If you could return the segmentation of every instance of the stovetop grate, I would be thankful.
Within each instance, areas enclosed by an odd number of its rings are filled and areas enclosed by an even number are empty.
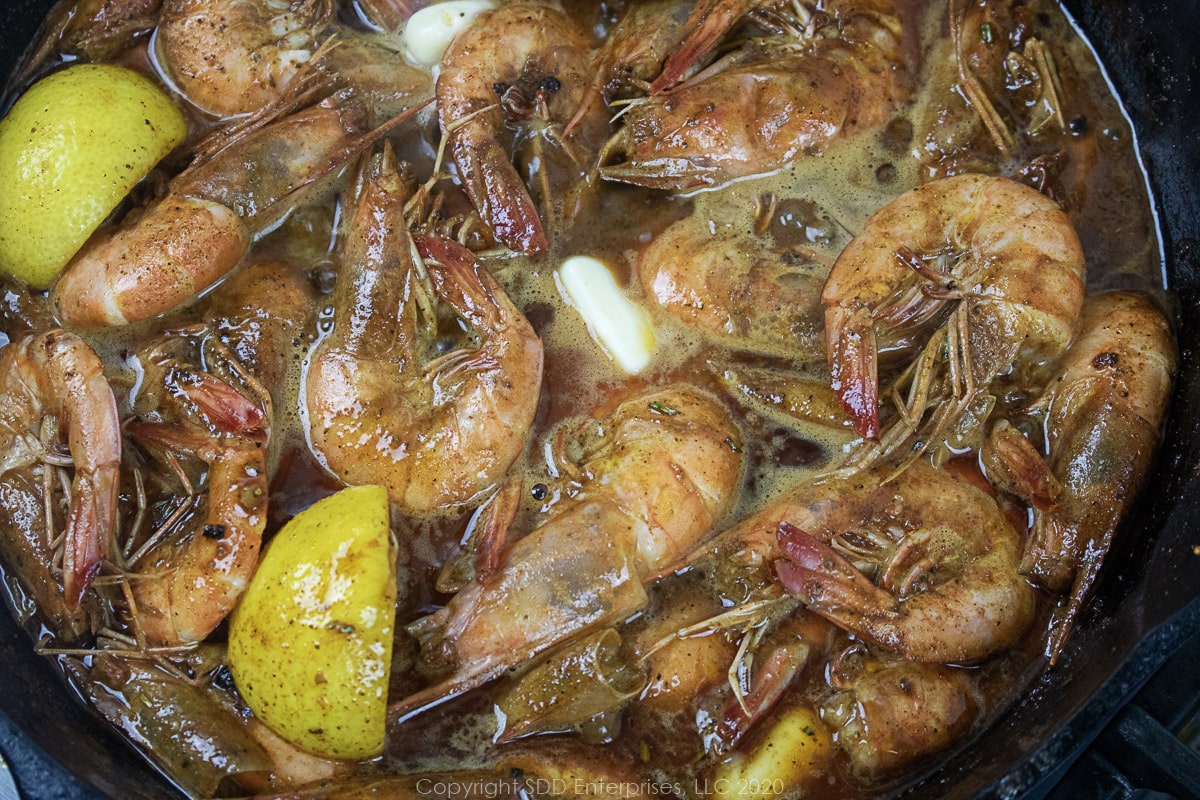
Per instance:
[[[1129,704],[1120,710],[1079,760],[1067,770],[1062,778],[1044,797],[1048,800],[1200,800],[1200,636],[1189,641],[1155,673]]]

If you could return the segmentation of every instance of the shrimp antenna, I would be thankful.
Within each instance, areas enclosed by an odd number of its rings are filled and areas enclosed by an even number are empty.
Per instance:
[[[979,80],[968,67],[962,36],[967,11],[965,0],[952,0],[950,8],[950,30],[959,76],[959,87],[968,103],[977,110],[983,123],[1003,157],[1008,158],[1016,146],[1015,139],[993,104],[987,96]]]

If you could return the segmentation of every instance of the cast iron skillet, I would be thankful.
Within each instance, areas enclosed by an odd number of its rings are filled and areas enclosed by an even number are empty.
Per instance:
[[[1058,668],[1039,679],[1030,695],[989,730],[905,794],[905,798],[1013,798],[1039,795],[1060,764],[1080,752],[1100,726],[1183,641],[1200,633],[1200,187],[1200,45],[1200,0],[1066,0],[1067,6],[1097,50],[1135,126],[1161,225],[1167,280],[1177,306],[1182,366],[1172,400],[1173,406],[1159,463],[1116,548],[1121,555],[1107,564],[1094,602],[1076,631]],[[174,794],[167,783],[105,724],[75,700],[51,665],[33,654],[28,638],[5,610],[0,613],[0,707],[54,758],[91,785],[113,797],[150,800]],[[54,0],[5,0],[0,16],[0,77],[10,72]]]

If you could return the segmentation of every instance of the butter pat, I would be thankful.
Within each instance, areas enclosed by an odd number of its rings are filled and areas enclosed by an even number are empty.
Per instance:
[[[470,25],[479,14],[494,7],[493,3],[488,0],[450,0],[421,8],[409,18],[404,30],[404,42],[408,57],[414,62],[428,68],[439,63],[446,48],[453,37]]]
[[[602,261],[586,256],[575,256],[565,260],[556,274],[556,279],[566,302],[580,313],[592,337],[607,355],[626,372],[632,374],[640,372],[649,365],[656,345],[656,335],[646,312],[623,293],[610,270]]]

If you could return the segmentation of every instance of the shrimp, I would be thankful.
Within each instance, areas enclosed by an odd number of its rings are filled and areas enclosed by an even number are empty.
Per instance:
[[[55,55],[62,55],[94,62],[114,60],[120,53],[149,36],[157,24],[162,0],[68,0],[55,6],[48,18],[44,30],[27,63],[16,79],[21,84],[43,67],[48,59]]]
[[[386,132],[387,125],[366,133],[367,110],[360,102],[328,100],[245,134],[232,136],[215,155],[198,161],[170,182],[166,196],[150,205],[140,216],[130,215],[115,229],[93,237],[68,265],[52,291],[61,320],[76,326],[120,326],[168,312],[220,280],[244,258],[254,240],[276,228],[297,204],[334,177],[340,169]],[[247,171],[246,164],[257,164],[256,170]]]
[[[655,77],[661,73],[664,63],[684,38],[691,5],[687,0],[646,0],[629,5],[606,37],[603,45],[593,59],[595,74],[587,97],[577,113],[577,117],[591,109],[593,104],[601,100],[610,106],[614,99],[626,99],[645,95]]]
[[[181,94],[197,107],[219,118],[254,112],[278,100],[288,83],[311,61],[319,46],[318,36],[332,19],[331,0],[164,0],[157,35],[157,53],[162,66]]]
[[[403,720],[440,701],[483,684],[553,646],[623,620],[648,603],[644,584],[672,570],[732,507],[742,478],[741,433],[724,405],[692,388],[671,386],[623,402],[577,441],[582,455],[578,467],[582,483],[574,495],[558,504],[544,523],[505,549],[497,572],[485,582],[473,582],[454,596],[445,608],[410,625],[428,662],[450,668],[451,677],[391,706],[392,716]]]
[[[116,520],[122,439],[116,402],[99,357],[83,339],[60,329],[26,336],[6,346],[0,356],[0,474],[23,469],[41,461],[45,466],[68,464],[74,467],[62,560],[62,588],[68,613],[76,609],[99,571],[108,551]],[[63,427],[70,454],[69,460],[60,460],[55,445]],[[49,562],[50,541],[38,556]],[[52,484],[48,473],[43,484],[47,492]]]
[[[242,379],[253,394],[267,398],[279,413],[294,416],[300,405],[299,397],[302,363],[315,333],[318,295],[310,280],[291,264],[275,259],[263,259],[244,264],[207,297],[208,309],[204,316],[206,326],[245,371]],[[275,476],[287,437],[272,436],[267,439],[268,475]]]
[[[817,360],[824,351],[820,294],[828,268],[803,262],[751,231],[709,220],[706,215],[696,213],[667,227],[638,256],[638,273],[645,291],[665,311],[691,327],[704,331],[722,344],[741,349],[784,356],[798,361]]]
[[[776,596],[779,585],[816,614],[906,660],[951,663],[974,662],[1015,643],[1031,622],[1034,611],[1034,592],[1018,571],[1021,539],[993,499],[983,490],[919,460],[894,477],[884,465],[849,477],[830,476],[801,484],[779,500],[719,535],[701,554],[717,559],[722,580],[750,581],[753,595]]]
[[[849,756],[853,769],[862,776],[875,777],[893,772],[921,758],[946,748],[962,737],[981,717],[985,706],[969,670],[938,664],[914,663],[885,658],[866,659],[859,669],[847,676],[831,669],[831,677],[836,693],[822,704],[822,717],[837,729],[837,743]]]
[[[316,320],[317,293],[309,280],[290,264],[275,259],[263,259],[245,264],[233,273],[229,279],[208,296],[208,311],[205,316],[220,339],[232,352],[240,363],[269,391],[278,408],[289,404],[280,402],[287,387],[299,377],[295,373],[302,349]]]
[[[873,128],[886,120],[903,95],[899,19],[887,0],[826,3],[824,12],[814,13],[805,4],[796,4],[792,18],[777,17],[787,28],[786,34],[749,39],[737,49],[669,91],[631,103],[621,128],[604,147],[600,174],[605,179],[663,189],[682,189],[720,184],[736,178],[773,172],[805,154],[816,152],[833,138]],[[623,160],[608,164],[615,155]]]
[[[838,258],[823,289],[829,367],[834,388],[861,436],[879,436],[878,361],[880,352],[910,353],[921,334],[938,325],[916,361],[908,406],[901,409],[903,417],[884,440],[884,451],[895,448],[919,425],[929,404],[935,409],[920,448],[936,446],[992,388],[1000,376],[1040,385],[1053,362],[1064,353],[1076,330],[1084,293],[1084,259],[1079,240],[1067,216],[1056,203],[1023,185],[1004,178],[967,174],[928,183],[903,195],[874,214]],[[930,388],[943,352],[950,365],[946,398]]]
[[[436,88],[439,121],[469,198],[497,239],[509,248],[533,254],[545,251],[549,243],[536,205],[501,139],[505,128],[518,128],[533,119],[532,131],[516,134],[516,150],[529,138],[533,153],[528,179],[540,181],[544,202],[551,203],[547,154],[540,152],[543,139],[561,148],[569,163],[563,169],[586,174],[584,164],[607,135],[607,121],[600,106],[574,119],[592,81],[588,57],[589,41],[585,32],[562,11],[524,0],[519,0],[480,14],[469,27],[453,38],[443,56]],[[571,121],[570,131],[558,132],[557,126]]]
[[[349,30],[338,30],[332,44],[324,49],[316,58],[316,66],[335,86],[344,87],[369,106],[376,120],[390,119],[417,105],[425,104],[433,96],[433,79],[429,72],[408,63],[402,53],[392,49],[377,37],[357,34]]]
[[[129,565],[133,601],[130,610],[135,627],[152,647],[202,642],[231,611],[255,571],[267,518],[268,487],[264,441],[270,428],[270,407],[254,402],[223,377],[194,368],[184,354],[195,342],[195,336],[169,336],[139,354],[138,359],[146,375],[134,407],[153,409],[128,426],[132,436],[167,452],[166,464],[177,464],[175,453],[197,459],[207,465],[206,509],[154,547],[144,545]],[[235,374],[242,370],[239,364],[226,366]],[[203,360],[216,369],[216,359],[207,357]]]
[[[1168,322],[1150,298],[1133,292],[1114,292],[1089,297],[1084,305],[1082,328],[1035,407],[1045,414],[1050,469],[1062,486],[1055,502],[1043,508],[1034,507],[1034,526],[1021,565],[1022,572],[1053,592],[1068,593],[1068,600],[1052,623],[1048,653],[1055,661],[1092,588],[1119,523],[1150,468],[1158,442],[1178,356]]]
[[[406,226],[403,207],[409,196],[389,149],[365,166],[335,291],[333,331],[312,352],[305,387],[310,442],[332,473],[349,484],[383,484],[395,506],[420,514],[448,512],[477,501],[496,486],[524,449],[535,414],[541,385],[543,345],[526,319],[469,250],[450,241],[419,237],[415,243],[431,262],[424,264],[416,257]],[[436,319],[421,320],[422,281],[425,268],[442,304],[475,332],[478,341],[429,359],[436,346]]]

